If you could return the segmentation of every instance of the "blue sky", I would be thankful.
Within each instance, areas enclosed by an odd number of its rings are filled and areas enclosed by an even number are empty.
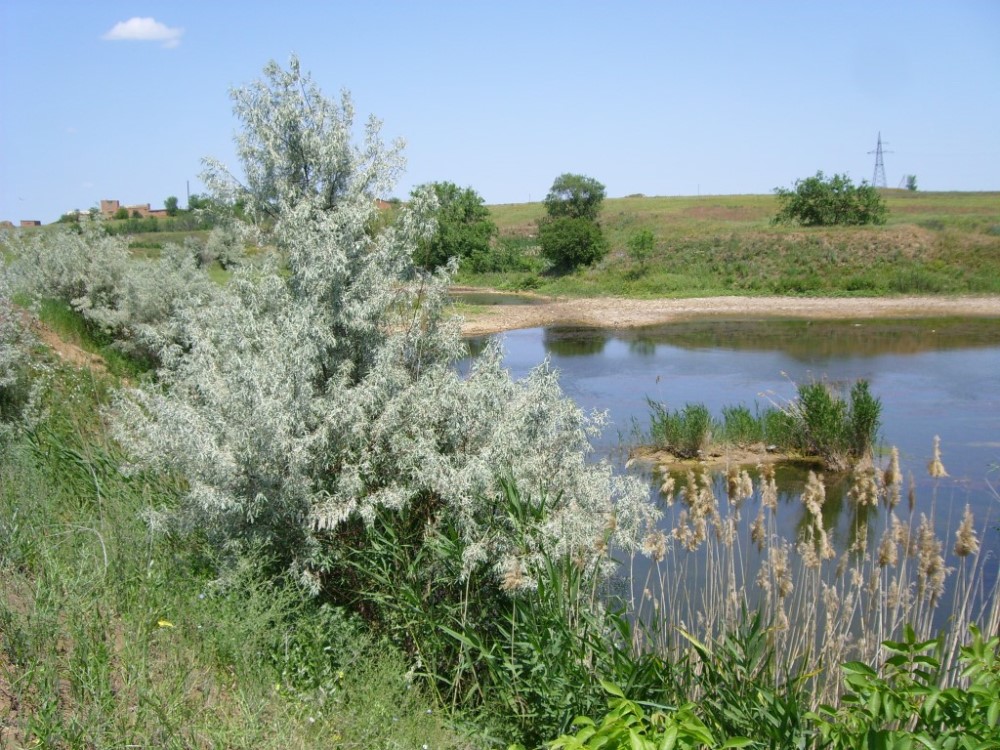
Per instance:
[[[285,63],[294,52],[328,96],[350,89],[361,121],[371,113],[384,120],[384,135],[406,139],[407,171],[395,194],[403,198],[415,184],[444,179],[475,188],[489,203],[538,201],[561,172],[584,173],[605,182],[609,196],[765,193],[818,171],[847,173],[856,182],[872,179],[876,134],[886,140],[885,171],[890,188],[912,172],[925,190],[1000,190],[1000,3],[994,0],[937,2],[378,2],[107,2],[0,0],[0,219],[54,221],[64,211],[93,207],[103,198],[162,206],[164,197],[200,191],[201,157],[212,156],[232,164],[234,121],[228,90],[257,78],[268,59]]]

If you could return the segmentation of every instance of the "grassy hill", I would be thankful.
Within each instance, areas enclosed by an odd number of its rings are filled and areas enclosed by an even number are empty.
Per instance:
[[[1000,192],[936,192],[884,190],[889,211],[887,224],[875,227],[803,227],[770,223],[778,207],[774,195],[737,195],[670,197],[632,196],[605,200],[599,220],[610,245],[608,255],[595,266],[564,275],[551,274],[537,252],[537,221],[546,215],[542,202],[489,206],[500,231],[500,249],[518,260],[519,270],[500,273],[473,273],[463,268],[456,281],[465,285],[511,290],[531,289],[546,294],[572,296],[617,296],[644,298],[734,295],[883,296],[914,294],[1000,294]],[[146,257],[156,257],[164,244],[192,238],[204,243],[208,232],[161,223],[157,231],[129,233],[129,246]],[[626,249],[629,236],[646,228],[657,238],[653,256],[643,265],[632,261]]]
[[[1000,294],[1000,193],[944,193],[885,190],[889,216],[885,226],[808,228],[770,223],[778,208],[774,195],[740,195],[688,197],[630,197],[605,200],[600,220],[611,247],[606,258],[594,267],[563,276],[547,275],[539,261],[529,270],[500,274],[461,274],[462,283],[508,289],[530,288],[549,294],[651,297],[731,294],[785,294],[877,296],[897,294]],[[496,205],[490,208],[504,242],[523,251],[529,260],[537,251],[534,241],[538,220],[544,216],[543,203]],[[632,262],[626,250],[627,238],[641,229],[651,230],[656,238],[655,254],[644,266]]]

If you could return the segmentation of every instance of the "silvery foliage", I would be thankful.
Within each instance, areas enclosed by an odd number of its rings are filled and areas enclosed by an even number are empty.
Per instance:
[[[244,245],[241,234],[232,222],[226,221],[212,229],[204,244],[199,245],[198,258],[199,263],[203,268],[217,262],[224,269],[234,268],[243,261],[245,253]]]
[[[178,316],[185,307],[209,304],[219,290],[199,265],[200,246],[169,244],[163,248],[159,259],[134,258],[129,249],[127,238],[106,236],[99,221],[81,222],[78,232],[71,229],[32,234],[9,244],[14,259],[12,273],[20,289],[36,299],[53,298],[62,300],[115,340],[117,346],[131,354],[156,360],[164,347],[178,345],[181,332]]]
[[[351,144],[353,113],[346,93],[339,107],[323,98],[294,62],[287,73],[272,63],[265,71],[267,81],[233,93],[246,130],[239,140],[247,182],[240,184],[211,162],[205,180],[224,196],[242,198],[282,260],[240,268],[212,305],[186,311],[184,347],[166,358],[158,386],[132,390],[121,402],[120,436],[140,463],[181,473],[189,486],[181,511],[167,521],[204,532],[220,546],[253,541],[302,572],[304,581],[336,553],[336,532],[351,518],[373,523],[380,508],[407,511],[415,502],[454,519],[463,536],[465,568],[486,564],[501,572],[515,565],[528,569],[539,552],[572,554],[585,561],[597,560],[601,539],[613,527],[618,543],[631,547],[656,515],[640,482],[615,476],[607,464],[588,464],[589,435],[600,425],[562,395],[555,374],[545,365],[516,382],[502,366],[499,347],[489,346],[463,377],[454,366],[466,353],[457,322],[445,313],[451,268],[430,276],[415,267],[411,257],[419,240],[432,232],[433,193],[418,193],[392,226],[376,231],[375,196],[387,194],[401,165],[399,148],[384,149],[376,120],[369,122],[363,147]],[[499,478],[508,470],[526,491],[549,490],[551,510],[534,534],[534,549],[517,548],[498,522]]]
[[[7,273],[0,260],[0,307],[0,454],[19,426],[23,424],[26,412],[30,412],[35,394],[30,387],[31,373],[30,347],[35,342],[26,321],[27,313],[15,307],[12,301],[12,293]]]

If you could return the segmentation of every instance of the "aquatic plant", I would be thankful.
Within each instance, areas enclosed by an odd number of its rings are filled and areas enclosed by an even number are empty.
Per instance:
[[[692,458],[703,454],[710,448],[724,453],[727,447],[747,448],[754,446],[780,452],[792,452],[799,456],[819,458],[828,469],[842,470],[869,455],[877,439],[881,414],[881,402],[871,394],[868,382],[862,379],[853,384],[848,398],[843,397],[826,383],[814,382],[797,385],[797,397],[784,405],[770,406],[754,414],[744,405],[723,407],[721,420],[714,419],[704,404],[687,404],[683,409],[672,411],[663,404],[646,398],[650,409],[649,440],[655,448],[666,450],[680,458]]]

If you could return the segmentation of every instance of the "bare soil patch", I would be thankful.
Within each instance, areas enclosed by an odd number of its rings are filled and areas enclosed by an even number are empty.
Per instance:
[[[31,328],[40,341],[53,350],[60,359],[77,367],[84,367],[96,372],[103,373],[107,371],[105,360],[98,355],[86,351],[74,343],[65,341],[52,329],[39,322],[35,322]]]
[[[1000,317],[1000,296],[857,298],[746,297],[725,296],[700,298],[640,300],[604,297],[600,298],[552,299],[533,305],[499,305],[466,313],[462,325],[463,335],[474,336],[526,328],[561,325],[607,328],[630,328],[704,317],[758,319],[770,317],[776,318],[845,320],[856,319],[947,317]]]
[[[641,446],[632,450],[630,457],[639,462],[658,468],[661,472],[674,471],[685,471],[689,469],[726,470],[733,468],[749,468],[763,465],[785,463],[808,464],[823,467],[820,458],[800,456],[778,451],[769,450],[763,444],[746,448],[728,447],[711,447],[696,458],[682,458],[668,451],[649,446]]]

